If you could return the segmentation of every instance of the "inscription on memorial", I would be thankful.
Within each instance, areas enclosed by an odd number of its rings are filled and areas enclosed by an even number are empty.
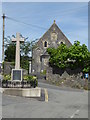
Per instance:
[[[12,76],[13,74],[12,79],[13,80],[18,80],[22,81],[22,70],[14,70],[16,69],[12,70]]]

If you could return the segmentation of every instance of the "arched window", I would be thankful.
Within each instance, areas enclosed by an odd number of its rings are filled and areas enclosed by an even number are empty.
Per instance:
[[[61,44],[64,44],[62,41]]]
[[[65,44],[65,42],[61,41],[60,40],[58,44],[60,45],[61,44]]]
[[[47,42],[45,40],[44,45],[44,47],[47,47]]]

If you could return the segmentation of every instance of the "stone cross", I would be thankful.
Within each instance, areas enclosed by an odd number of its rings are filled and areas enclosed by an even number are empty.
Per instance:
[[[20,42],[24,42],[24,38],[22,38],[20,37],[20,33],[16,33],[16,38],[12,38],[12,42],[16,42],[16,52],[15,65],[15,69],[20,69]]]

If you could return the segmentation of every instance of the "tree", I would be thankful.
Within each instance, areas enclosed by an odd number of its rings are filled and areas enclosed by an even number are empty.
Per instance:
[[[61,44],[57,49],[53,48],[48,48],[47,50],[50,55],[51,56],[49,61],[50,61],[51,66],[55,66],[61,68],[63,68],[63,70],[66,66],[66,62],[68,54],[68,49],[66,45],[65,44]]]
[[[5,61],[12,62],[14,62],[15,58],[15,55],[16,43],[12,42],[11,37],[10,36],[6,36],[8,37],[4,39],[5,53]],[[15,37],[14,34],[13,37]]]
[[[21,55],[24,56],[29,56],[31,51],[31,47],[32,47],[30,42],[29,41],[25,41],[22,45],[21,43]]]
[[[65,44],[61,44],[57,49],[53,48],[48,48],[47,50],[50,55],[50,59],[49,60],[50,64],[52,67],[55,66],[59,68],[63,69],[67,68],[74,69],[80,68],[83,72],[90,72],[90,52],[88,50],[86,45],[84,44],[82,45],[81,46],[79,41],[75,41],[73,45],[72,46],[68,48]]]
[[[16,49],[15,51],[16,47],[15,44],[10,44],[5,51],[5,61],[12,62],[16,61],[15,60],[15,53]]]
[[[87,61],[90,60],[90,56],[89,55],[90,55],[90,52],[88,51],[87,46],[84,43],[83,45],[80,45],[80,42],[79,41],[76,41],[74,42],[74,45],[71,46],[71,47],[69,48],[69,53],[68,54],[69,54],[69,58],[70,60],[75,60],[74,64],[71,65],[69,64],[72,68],[81,68],[82,70],[87,69],[88,65],[87,65]],[[87,72],[89,72],[88,70]],[[88,69],[89,70],[89,69]]]
[[[29,64],[29,60],[31,49],[31,43],[28,41],[27,40],[26,42],[27,38],[25,38],[25,42],[21,44],[20,45],[20,53],[21,63],[21,67],[28,70],[29,66],[28,68]],[[6,39],[5,37],[5,61],[11,62],[15,62],[15,58],[16,44],[15,42],[12,42],[11,38],[9,35]],[[14,34],[13,37],[15,37]]]

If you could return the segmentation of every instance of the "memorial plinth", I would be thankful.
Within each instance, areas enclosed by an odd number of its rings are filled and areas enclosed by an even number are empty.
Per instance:
[[[26,88],[3,88],[1,92],[8,95],[18,96],[25,97],[41,97],[41,88],[36,87],[36,88],[27,89],[29,88],[25,89]]]

